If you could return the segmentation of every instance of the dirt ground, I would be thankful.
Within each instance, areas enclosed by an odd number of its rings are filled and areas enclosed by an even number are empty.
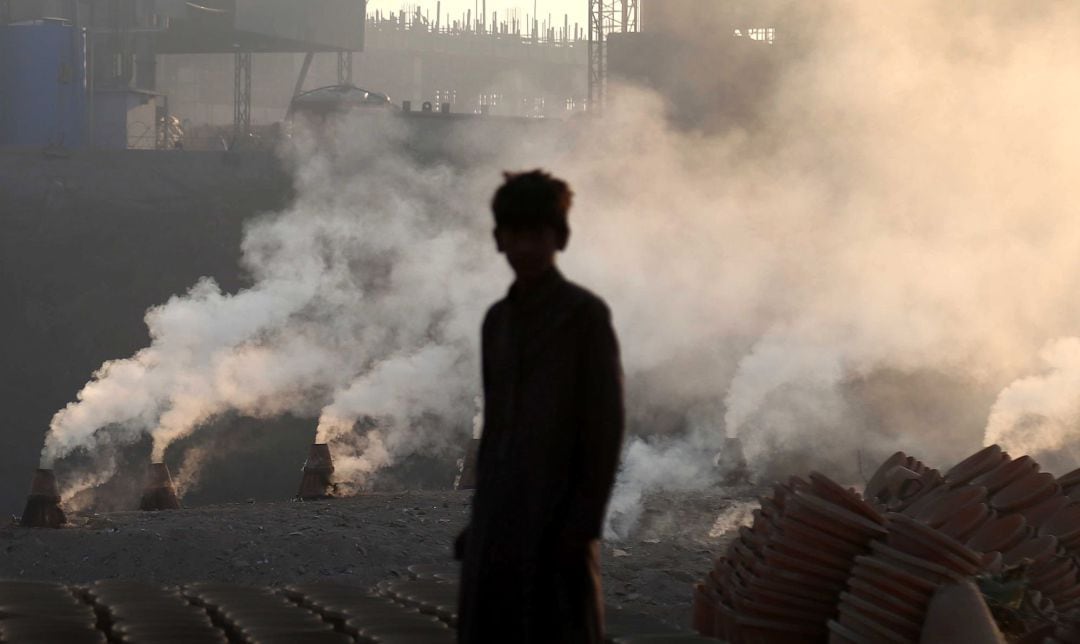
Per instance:
[[[358,586],[372,586],[382,580],[406,575],[410,564],[449,562],[451,541],[467,522],[471,495],[465,492],[414,492],[395,494],[378,494],[316,502],[241,503],[162,512],[123,512],[71,517],[71,526],[57,530],[20,528],[8,521],[0,531],[0,578],[21,578],[83,583],[108,578],[149,580],[170,584],[201,580],[216,580],[263,585],[281,585],[304,580],[331,580]],[[687,494],[667,494],[648,497],[639,527],[628,540],[604,543],[603,561],[605,592],[609,605],[658,619],[673,627],[688,628],[692,584],[707,571],[727,539],[721,534],[709,535],[718,516],[726,516],[735,523],[745,517],[754,491],[743,489]]]

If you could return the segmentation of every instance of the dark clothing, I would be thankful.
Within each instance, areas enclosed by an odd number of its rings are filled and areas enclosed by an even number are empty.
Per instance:
[[[604,515],[615,474],[623,432],[622,378],[617,343],[607,306],[597,296],[565,280],[554,268],[525,293],[514,285],[507,297],[491,307],[483,326],[484,429],[478,457],[478,477],[471,522],[461,543],[464,560],[459,613],[459,642],[471,644],[492,642],[601,643],[603,620],[598,555]]]

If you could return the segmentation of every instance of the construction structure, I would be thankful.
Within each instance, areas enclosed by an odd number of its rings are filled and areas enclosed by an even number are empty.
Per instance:
[[[233,57],[233,137],[236,142],[250,133],[253,54],[334,52],[344,57],[363,48],[366,0],[204,0],[198,3],[177,0],[0,0],[0,49],[7,64],[0,61],[0,88],[13,97],[8,109],[31,119],[44,106],[51,108],[40,137],[11,140],[11,133],[24,128],[25,122],[0,123],[0,144],[79,146],[120,149],[169,147],[170,98],[158,84],[159,61],[163,56],[181,54],[223,54]],[[53,116],[74,111],[80,115],[74,124]],[[36,74],[25,74],[23,61],[33,61]],[[63,108],[55,108],[57,89],[51,85],[60,85]]]
[[[47,145],[67,147],[228,149],[274,139],[289,116],[291,101],[305,90],[338,85],[388,97],[394,106],[445,113],[541,118],[562,117],[603,107],[610,79],[622,79],[653,88],[669,103],[676,121],[718,128],[742,125],[756,117],[777,76],[813,39],[817,3],[771,0],[724,2],[713,0],[588,0],[587,25],[572,23],[568,15],[544,17],[519,11],[488,12],[486,1],[459,15],[444,12],[441,2],[394,12],[366,11],[366,0],[65,0],[0,0],[0,89],[17,99],[0,114],[0,145]]]
[[[419,114],[426,103],[436,112],[446,103],[449,113],[531,118],[561,118],[584,111],[588,100],[586,26],[572,23],[567,16],[538,21],[527,15],[493,13],[484,21],[468,13],[455,17],[437,13],[374,11],[367,16],[363,53],[354,57],[343,51],[337,55],[287,53],[259,55],[252,67],[251,119],[257,133],[265,132],[288,113],[290,100],[305,91],[330,86],[355,87],[389,97],[398,108],[410,107]],[[186,122],[189,137],[212,146],[215,133],[233,120],[232,96],[235,82],[227,55],[167,55],[159,60],[159,88],[170,96],[171,111]]]
[[[25,122],[0,125],[0,145],[81,146],[112,149],[230,148],[242,144],[254,147],[264,135],[277,135],[292,99],[306,89],[335,85],[355,87],[390,97],[396,106],[448,105],[451,113],[541,118],[562,117],[588,109],[591,81],[605,66],[590,75],[590,52],[603,60],[608,32],[636,29],[637,0],[607,0],[597,36],[588,25],[572,23],[568,15],[541,17],[520,11],[480,11],[451,15],[435,2],[432,11],[366,12],[366,0],[207,0],[196,3],[174,0],[0,0],[0,85],[6,94],[20,96],[20,114],[38,121],[50,132],[31,136]],[[59,94],[70,96],[61,111],[80,115],[65,125],[47,104]],[[19,60],[36,60],[32,74]]]
[[[610,35],[618,33],[633,33],[639,31],[639,0],[589,0],[588,57],[589,64],[588,73],[588,104],[591,109],[601,108],[604,102],[608,77],[608,42]]]

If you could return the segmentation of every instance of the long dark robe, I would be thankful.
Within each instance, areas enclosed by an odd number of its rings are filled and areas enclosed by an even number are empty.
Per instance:
[[[491,307],[483,326],[484,429],[478,456],[477,482],[471,522],[459,545],[463,559],[458,641],[471,644],[492,642],[551,643],[598,643],[603,641],[603,614],[598,555],[604,515],[614,479],[622,440],[624,419],[619,351],[607,306],[597,296],[565,280],[554,268],[527,292],[512,286],[508,296]]]

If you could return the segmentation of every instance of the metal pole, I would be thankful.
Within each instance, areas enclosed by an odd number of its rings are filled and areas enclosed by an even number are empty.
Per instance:
[[[95,58],[96,44],[96,18],[95,3],[90,3],[87,36],[88,56],[89,60],[86,72],[89,78],[87,84],[89,97],[88,108],[89,116],[88,139],[88,147],[92,149],[95,145],[95,128],[96,78]]]
[[[293,99],[301,93],[314,56],[314,52],[307,52],[298,75],[286,114],[286,119],[291,118],[294,108]]]
[[[340,85],[352,84],[353,78],[352,64],[353,62],[353,51],[340,51],[338,54],[338,65],[337,69],[338,83]]]
[[[252,58],[251,52],[236,52],[234,60],[234,130],[233,145],[236,146],[250,134],[251,116],[251,80]]]
[[[604,38],[603,19],[604,11],[603,0],[588,0],[588,59],[589,63],[588,78],[588,99],[587,110],[592,111],[598,111],[601,107],[603,100],[604,60]]]

